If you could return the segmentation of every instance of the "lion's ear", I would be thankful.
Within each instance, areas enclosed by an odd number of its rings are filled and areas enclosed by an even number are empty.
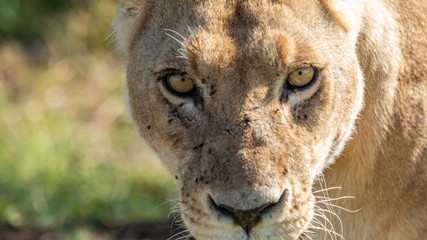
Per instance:
[[[342,27],[348,34],[351,41],[355,42],[362,23],[362,15],[364,11],[365,0],[360,0],[356,1],[352,0],[321,0],[321,2],[328,13],[332,19]]]
[[[118,16],[113,20],[112,25],[112,31],[110,35],[111,39],[114,44],[117,51],[122,54],[128,55],[130,50],[137,35],[142,25],[145,21],[147,13],[148,0],[123,0],[123,7],[119,9]]]

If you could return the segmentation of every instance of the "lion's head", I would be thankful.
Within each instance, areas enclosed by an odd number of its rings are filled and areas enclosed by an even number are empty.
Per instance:
[[[131,115],[140,134],[160,156],[166,167],[174,177],[179,188],[182,217],[191,234],[198,239],[297,239],[308,229],[314,214],[314,203],[312,184],[325,167],[332,163],[351,134],[356,117],[362,107],[363,83],[356,54],[356,32],[360,24],[347,16],[357,14],[358,3],[353,3],[350,8],[324,1],[277,1],[273,0],[251,1],[173,1],[127,1],[115,24],[117,43],[129,54],[127,85]]]

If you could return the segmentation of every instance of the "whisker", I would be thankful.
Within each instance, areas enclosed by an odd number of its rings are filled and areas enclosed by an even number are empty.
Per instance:
[[[183,59],[188,59],[188,57],[184,56],[176,56],[176,58]]]
[[[190,34],[190,36],[189,34],[190,38],[193,38],[191,39],[195,40],[195,36],[194,32],[188,24],[187,26],[188,30]]]
[[[304,238],[308,238],[309,240],[313,240],[308,234],[307,236],[307,232],[303,232],[302,235],[304,235]]]
[[[318,219],[313,219],[313,223],[315,223],[321,226],[315,226],[311,224],[311,227],[317,229],[322,230],[326,233],[328,234],[326,235],[326,234],[325,233],[324,239],[326,239],[326,236],[328,236],[330,236],[332,240],[333,238],[333,237],[331,233],[332,232],[336,232],[334,231],[329,229],[325,226],[326,224],[325,222],[325,225],[321,223]]]
[[[186,47],[186,45],[181,41],[185,39],[185,37],[176,31],[171,29],[165,29],[166,32],[164,33],[176,41],[181,45],[184,47]],[[182,40],[177,39],[176,37],[169,33],[167,32],[170,32],[176,35],[182,39]]]
[[[151,210],[153,211],[166,204],[172,202],[179,201],[179,199],[170,199],[168,200],[167,200],[162,203],[158,205],[154,208]]]
[[[345,240],[345,238],[340,234],[327,229],[323,229],[319,227],[313,226],[310,227],[312,228],[326,231],[332,234],[333,234],[343,240]]]
[[[315,213],[316,216],[317,214],[317,216],[322,218],[325,222],[325,229],[330,229],[328,228],[328,224],[331,227],[330,230],[334,232],[336,232],[336,231],[332,223],[323,213],[321,214],[320,215]],[[319,219],[318,221],[320,221]],[[335,238],[336,240],[336,237]]]
[[[340,218],[338,214],[334,212],[332,212],[326,209],[324,209],[318,206],[315,207],[317,207],[315,211],[315,212],[319,211],[323,212],[327,212],[334,215],[335,217]]]
[[[187,55],[188,51],[186,49],[180,48],[177,50],[176,50],[177,52],[181,54],[181,55],[175,57],[178,58],[188,59]]]
[[[320,192],[324,192],[336,189],[340,190],[343,188],[339,186],[335,186],[337,187],[332,187],[323,189],[323,188],[319,190],[313,191],[313,194],[320,193]]]
[[[178,230],[186,227],[185,226],[183,219],[179,216],[180,217],[174,217],[173,221],[172,219],[171,228],[171,232],[173,229],[174,224],[176,226],[177,226],[176,230]]]
[[[332,208],[337,208],[350,213],[354,213],[358,212],[363,208],[360,208],[356,210],[351,210],[344,207],[339,206],[331,203],[325,202],[323,203],[321,203],[327,206],[334,207]]]
[[[187,53],[188,51],[188,50],[183,48],[179,48],[177,51],[181,53]]]
[[[173,33],[177,35],[181,38],[184,39],[185,37],[183,35],[176,31],[171,29],[165,29],[165,31],[168,31]]]
[[[315,210],[315,214],[317,213],[322,214],[319,216],[323,217],[327,217],[324,214],[324,212],[327,212],[331,214],[337,218],[340,224],[340,228],[342,232],[343,228],[343,224],[341,218],[340,219],[339,215],[334,212],[324,209],[318,208],[320,209]],[[322,212],[317,212],[320,211]],[[329,222],[329,219],[328,220]],[[331,224],[332,226],[332,223]]]
[[[330,198],[319,196],[315,196],[316,198],[323,199],[319,201],[317,200],[316,199],[316,203],[318,202],[335,201],[345,199],[355,199],[355,197],[351,196],[344,196],[336,198]]]
[[[323,174],[320,175],[321,179],[320,177],[320,183],[319,181],[321,188],[326,189],[328,189],[326,182],[326,181]],[[328,191],[325,191],[321,193],[323,194],[325,198],[330,199],[329,193]],[[325,205],[328,209],[330,212],[334,212],[334,210],[329,206],[325,204]],[[326,223],[326,219],[328,219],[325,214],[325,225]],[[331,217],[331,215],[328,216]],[[331,237],[332,239],[332,236]]]
[[[184,230],[182,231],[177,233],[168,238],[167,240],[171,240],[174,239],[174,238],[179,236],[183,234],[189,234],[188,231],[189,230]],[[177,238],[176,240],[178,240]]]

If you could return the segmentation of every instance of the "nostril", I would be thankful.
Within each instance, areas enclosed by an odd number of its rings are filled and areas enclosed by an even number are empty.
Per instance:
[[[223,204],[218,205],[212,198],[213,197],[209,196],[209,200],[216,211],[226,216],[230,217],[239,225],[244,229],[247,234],[249,234],[253,227],[261,220],[262,216],[273,208],[278,203],[267,203],[260,206],[256,208],[249,210],[239,210]]]
[[[275,203],[269,205],[262,209],[259,213],[260,216],[262,216],[270,212],[274,208],[278,205],[280,205],[280,204],[288,201],[288,189],[285,189],[282,194],[279,200]]]
[[[218,206],[214,200],[213,200],[211,196],[209,196],[209,200],[211,204],[215,209],[215,210],[223,215],[229,216],[230,217],[234,219],[236,218],[236,216],[233,212],[229,210],[231,208],[226,207],[222,207],[225,205],[222,205]]]

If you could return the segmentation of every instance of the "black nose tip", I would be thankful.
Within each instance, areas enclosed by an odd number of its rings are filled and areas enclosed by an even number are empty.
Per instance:
[[[261,215],[260,213],[272,206],[276,204],[272,203],[267,203],[257,208],[250,210],[244,210],[246,211],[238,210],[234,209],[225,205],[219,205],[218,208],[222,208],[223,210],[228,212],[228,215],[231,215],[236,223],[240,225],[246,232],[248,234],[252,229],[261,219]]]
[[[213,206],[215,207],[217,211],[234,219],[234,221],[244,229],[247,234],[249,234],[254,226],[261,220],[263,213],[267,212],[277,203],[268,203],[254,209],[248,210],[238,210],[223,204],[217,205],[214,200],[210,198]]]

